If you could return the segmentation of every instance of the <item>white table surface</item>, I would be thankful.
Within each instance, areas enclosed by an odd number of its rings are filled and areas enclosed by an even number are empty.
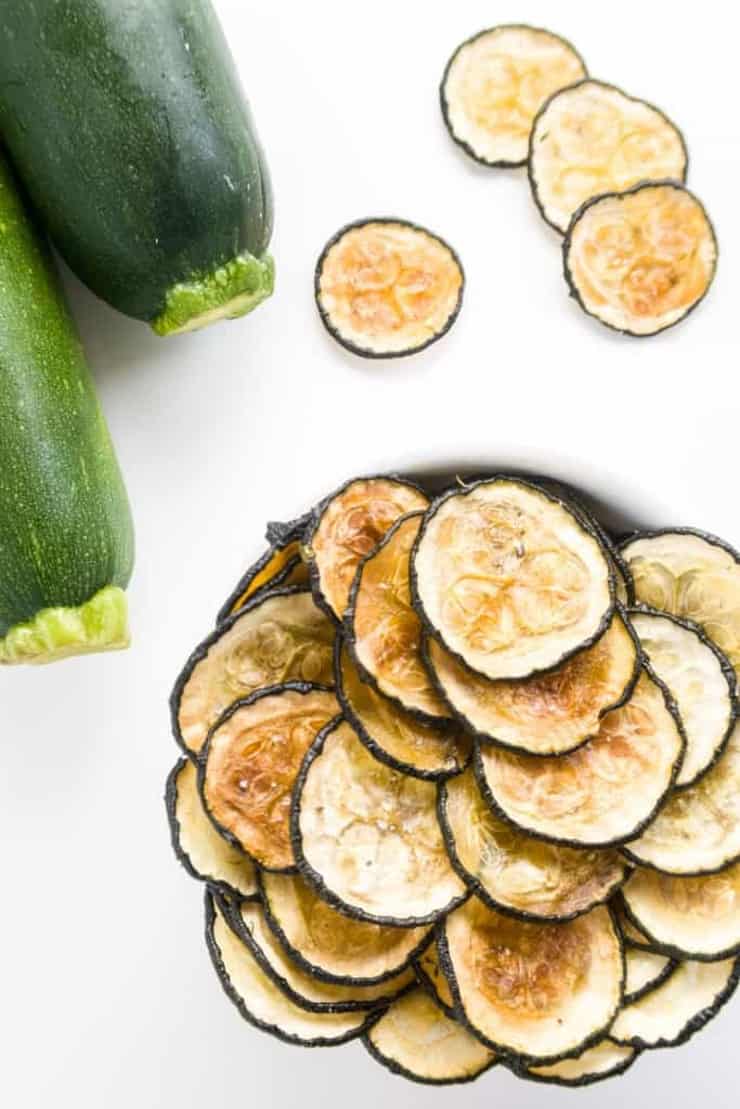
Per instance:
[[[179,868],[170,850],[162,800],[164,778],[177,754],[169,733],[167,697],[176,674],[247,561],[259,552],[266,519],[292,516],[353,472],[418,464],[522,465],[578,480],[644,522],[700,524],[740,543],[737,479],[740,392],[737,381],[740,272],[740,113],[737,90],[739,16],[721,0],[689,6],[633,0],[614,2],[431,3],[427,0],[261,4],[218,1],[271,164],[277,201],[277,294],[251,318],[166,342],[100,304],[69,277],[72,298],[127,478],[138,527],[138,567],[130,592],[134,641],[131,652],[0,674],[0,841],[4,893],[0,929],[0,1101],[13,1109],[194,1109],[241,1106],[414,1109],[433,1105],[537,1107],[577,1102],[582,1109],[669,1104],[675,1109],[736,1106],[740,1000],[686,1048],[645,1057],[624,1080],[576,1093],[521,1083],[496,1070],[472,1086],[437,1091],[389,1077],[357,1044],[325,1052],[287,1047],[246,1026],[218,987],[202,941],[202,890]],[[593,73],[662,105],[683,127],[691,150],[690,180],[716,223],[723,253],[712,296],[686,324],[652,341],[622,339],[584,317],[565,295],[557,240],[536,215],[523,174],[480,169],[454,148],[441,124],[436,88],[445,61],[458,42],[484,26],[507,19],[551,26],[579,46]],[[436,347],[403,363],[362,362],[333,345],[318,321],[312,297],[313,264],[325,240],[346,220],[393,213],[429,225],[459,249],[468,273],[466,304],[454,330]]]

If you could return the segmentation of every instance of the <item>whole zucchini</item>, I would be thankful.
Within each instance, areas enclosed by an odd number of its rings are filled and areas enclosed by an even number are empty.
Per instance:
[[[134,542],[128,499],[96,393],[47,248],[25,208],[15,180],[5,161],[0,157],[0,541],[0,663],[46,662],[72,654],[127,646],[128,640],[126,588],[132,571]]]
[[[156,333],[167,335],[247,313],[273,292],[274,268],[267,249],[272,234],[273,208],[269,175],[231,55],[210,0],[4,0],[0,7],[0,127],[14,162],[54,242],[74,272],[103,299],[127,315],[150,322]]]

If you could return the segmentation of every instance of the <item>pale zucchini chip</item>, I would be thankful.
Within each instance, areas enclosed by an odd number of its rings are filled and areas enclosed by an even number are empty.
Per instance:
[[[626,974],[624,997],[625,1004],[629,1004],[640,999],[650,991],[663,983],[676,968],[677,963],[670,957],[632,946],[627,946],[625,950]]]
[[[636,836],[650,823],[671,788],[683,756],[685,743],[674,707],[661,684],[644,669],[628,703],[604,716],[597,737],[570,754],[549,758],[516,754],[491,746],[478,745],[475,755],[476,767],[485,798],[504,818],[531,835],[572,846],[604,847],[624,843]]]
[[[302,561],[300,554],[301,544],[299,538],[288,538],[269,547],[264,553],[244,574],[218,613],[216,623],[220,624],[242,608],[254,596],[267,590],[294,584],[309,585],[308,569]]]
[[[523,1076],[542,1082],[563,1086],[578,1087],[589,1085],[623,1074],[637,1060],[638,1052],[634,1047],[621,1045],[607,1038],[575,1056],[547,1066],[536,1066],[528,1068]]]
[[[613,616],[615,601],[615,575],[599,538],[584,517],[575,514],[564,502],[533,484],[501,476],[446,493],[428,511],[413,553],[411,575],[414,601],[430,633],[460,661],[489,679],[522,678],[557,666],[595,642],[605,632]]]
[[[330,620],[317,606],[310,592],[300,588],[288,588],[256,597],[209,636],[193,653],[176,684],[170,701],[174,736],[186,753],[198,755],[211,728],[229,705],[261,689],[293,680],[328,685],[333,682],[333,651],[335,630]]]
[[[364,1036],[364,1043],[371,1055],[395,1074],[425,1084],[442,1085],[472,1081],[496,1062],[496,1056],[464,1027],[443,1013],[423,989],[417,988],[395,1001]]]
[[[433,940],[415,960],[416,973],[420,983],[439,1007],[451,1018],[455,1018],[454,999],[451,992],[449,984],[440,964],[436,935]]]
[[[483,1043],[495,1050],[509,1051],[530,1062],[549,1063],[580,1051],[604,1037],[621,1004],[625,970],[622,946],[609,909],[601,906],[568,923],[527,923],[496,913],[474,898],[448,916],[440,932],[440,955],[465,1021]]]
[[[217,829],[236,847],[267,869],[284,870],[295,866],[290,834],[290,808],[292,791],[304,757],[319,733],[339,712],[339,705],[332,690],[304,683],[287,683],[282,686],[260,691],[229,709],[210,734],[201,758],[199,784],[206,811]]]
[[[497,817],[483,798],[472,769],[440,786],[439,813],[452,863],[464,879],[473,884],[479,897],[493,908],[530,920],[569,920],[608,900],[625,879],[627,868],[617,852],[612,850],[581,850],[547,843],[522,833]]]
[[[399,773],[373,757],[344,720],[324,730],[306,757],[294,794],[292,820],[294,847],[301,871],[327,901],[353,916],[383,924],[411,927],[433,922],[466,896],[466,889],[450,865],[436,813],[436,790],[434,784]]]
[[[539,112],[532,129],[529,156],[529,176],[534,198],[545,220],[558,231],[566,232],[574,214],[586,201],[600,194],[622,192],[642,181],[671,179],[685,181],[689,156],[680,131],[660,110],[642,100],[629,96],[614,86],[588,78],[555,93]]]
[[[526,164],[530,134],[535,117],[543,104],[555,91],[583,78],[587,72],[583,60],[568,42],[547,30],[521,25],[502,25],[482,32],[460,45],[447,64],[440,91],[442,112],[451,137],[475,160],[492,167],[512,167]]]
[[[492,681],[476,675],[431,637],[426,640],[426,650],[430,668],[446,698],[458,717],[479,740],[538,755],[562,754],[574,750],[596,734],[603,716],[629,699],[640,672],[640,655],[635,637],[620,614],[616,613],[607,631],[591,646],[579,652],[554,670],[525,679]]]
[[[342,914],[328,904],[298,875],[263,873],[260,879],[266,921],[293,960],[317,980],[348,985],[368,985],[385,981],[401,973],[428,939],[429,927],[402,929],[357,920]]]

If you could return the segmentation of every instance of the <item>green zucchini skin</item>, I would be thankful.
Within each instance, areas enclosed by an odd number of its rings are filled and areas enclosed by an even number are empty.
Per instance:
[[[193,318],[240,314],[254,305],[236,305],[237,296],[264,298],[272,289],[272,262],[263,258],[272,233],[273,209],[269,175],[230,52],[210,0],[13,0],[2,5],[0,17],[0,126],[12,157],[51,236],[70,267],[97,295],[127,315],[151,322],[161,334],[187,329]],[[248,261],[246,283],[238,262]]]
[[[0,661],[4,661],[1,641],[11,629],[35,619],[48,608],[78,608],[108,586],[126,587],[132,573],[134,549],[133,528],[126,491],[77,333],[71,321],[49,252],[26,209],[11,170],[0,157],[0,467]]]

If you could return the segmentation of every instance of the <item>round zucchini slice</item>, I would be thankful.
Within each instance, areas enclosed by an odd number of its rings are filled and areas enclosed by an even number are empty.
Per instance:
[[[427,672],[421,653],[422,624],[411,602],[410,583],[410,555],[420,530],[423,513],[416,513],[399,520],[360,565],[352,587],[346,619],[348,647],[362,678],[403,709],[428,723],[450,718],[450,710],[440,697]]]
[[[496,913],[474,898],[448,916],[440,932],[440,957],[465,1023],[490,1048],[515,1054],[530,1063],[551,1063],[584,1049],[604,1037],[620,1006],[625,972],[622,945],[609,910],[602,906],[568,923],[527,923]]]
[[[589,647],[575,655],[556,669],[527,679],[490,681],[473,673],[430,636],[426,641],[428,664],[439,686],[461,722],[481,741],[537,755],[555,755],[571,752],[597,734],[602,716],[628,701],[639,676],[641,661],[636,637],[618,612],[605,634]]]
[[[429,995],[448,1017],[456,1019],[454,1001],[449,984],[440,964],[436,936],[415,961],[416,972],[421,986],[426,989]]]
[[[345,720],[327,727],[306,756],[294,793],[292,820],[294,849],[302,873],[326,900],[355,918],[408,928],[433,922],[466,896],[466,889],[451,867],[437,819],[435,784],[401,774],[373,757]]]
[[[561,500],[535,485],[500,475],[442,495],[428,510],[412,556],[411,578],[415,604],[429,630],[455,657],[477,673],[491,679],[523,678],[558,666],[599,639],[612,620],[615,602],[614,572],[597,534]]]
[[[389,529],[401,517],[411,512],[427,509],[429,501],[425,494],[415,485],[395,477],[371,477],[351,480],[323,502],[316,511],[307,535],[304,553],[309,562],[314,593],[318,604],[330,615],[339,621],[343,618],[347,608],[351,586],[360,562],[373,550]]]
[[[428,927],[405,929],[384,926],[357,920],[340,913],[320,898],[314,889],[299,876],[264,873],[259,877],[266,922],[295,963],[316,980],[346,985],[369,985],[386,981],[400,974],[428,940]]]
[[[336,682],[337,694],[345,714],[359,737],[375,757],[403,773],[423,779],[438,780],[458,773],[469,763],[472,753],[472,740],[458,729],[445,728],[423,723],[418,718],[407,713],[362,681],[345,644],[338,641]]]
[[[253,862],[224,839],[216,830],[206,814],[198,791],[196,767],[188,758],[181,758],[168,777],[165,798],[173,848],[178,858],[190,875],[227,894],[246,899],[257,897],[257,875]]]
[[[627,868],[616,851],[580,850],[546,843],[517,831],[493,813],[481,794],[472,769],[440,786],[439,807],[440,819],[451,860],[463,879],[473,885],[479,898],[492,908],[528,920],[570,920],[608,900],[625,879]]]
[[[652,990],[663,984],[678,965],[674,960],[666,956],[628,945],[625,950],[626,974],[624,997],[624,1003],[629,1004],[640,999]]]
[[[450,330],[461,309],[465,282],[464,272],[458,256],[446,242],[427,229],[404,220],[388,218],[359,220],[344,227],[328,242],[317,263],[315,279],[315,297],[320,316],[327,330],[340,345],[354,354],[367,358],[397,358],[417,353],[439,340]]]
[[[644,869],[635,870],[622,891],[627,912],[643,932],[665,953],[675,958],[702,961],[724,959],[740,953],[740,861],[720,873],[701,877],[675,877]]]
[[[363,1041],[370,1054],[393,1073],[417,1082],[434,1085],[444,1085],[473,1081],[496,1062],[496,1056],[464,1027],[443,1013],[423,989],[418,987],[393,1003],[365,1035]]]
[[[288,539],[287,541],[273,545],[245,572],[219,611],[216,621],[218,626],[240,609],[252,598],[258,594],[287,585],[309,585],[308,571],[300,556],[300,541],[296,539]]]
[[[555,93],[540,110],[532,128],[529,151],[529,179],[535,201],[546,222],[556,230],[565,233],[575,212],[589,199],[605,193],[620,193],[640,182],[670,179],[683,182],[687,173],[688,153],[681,133],[662,111],[642,100],[629,96],[614,86],[587,78]]]
[[[583,78],[586,73],[585,63],[569,42],[547,30],[521,25],[502,25],[481,32],[459,46],[447,64],[440,89],[441,106],[444,119],[452,139],[476,161],[491,167],[515,167],[526,164],[531,130],[537,112],[552,93]]]
[[[687,317],[705,297],[713,281],[717,265],[718,247],[712,224],[699,200],[679,183],[668,181],[642,183],[625,192],[600,195],[586,202],[573,217],[563,244],[564,275],[574,298],[584,312],[614,330],[637,337],[651,336],[674,326]]]
[[[505,819],[527,833],[552,842],[574,846],[603,847],[622,844],[636,836],[650,823],[672,787],[684,753],[685,742],[674,705],[661,683],[643,669],[629,702],[605,716],[595,739],[570,754],[551,758],[515,754],[490,746],[479,745],[475,753],[476,767],[483,794],[495,810]]]
[[[198,755],[209,731],[224,711],[238,699],[246,697],[259,690],[293,680],[330,685],[333,679],[334,626],[305,589],[287,588],[256,597],[218,628],[196,648],[177,681],[170,700],[173,734],[186,754]]]
[[[339,713],[339,705],[331,689],[304,683],[287,683],[282,686],[261,690],[245,700],[236,702],[220,719],[210,734],[202,753],[199,771],[199,786],[205,808],[214,825],[229,842],[267,869],[284,870],[293,868],[295,864],[290,835],[290,807],[292,790],[305,755],[320,732]]]
[[[593,1084],[625,1073],[637,1059],[638,1051],[633,1047],[618,1044],[607,1037],[573,1058],[565,1059],[552,1065],[529,1067],[522,1076],[539,1082],[569,1087],[580,1087]]]
[[[674,616],[650,610],[635,609],[630,612],[631,623],[654,671],[663,680],[676,702],[687,738],[687,747],[684,761],[676,781],[677,786],[692,785],[714,763],[728,741],[735,721],[735,674],[727,659],[697,625]]]

